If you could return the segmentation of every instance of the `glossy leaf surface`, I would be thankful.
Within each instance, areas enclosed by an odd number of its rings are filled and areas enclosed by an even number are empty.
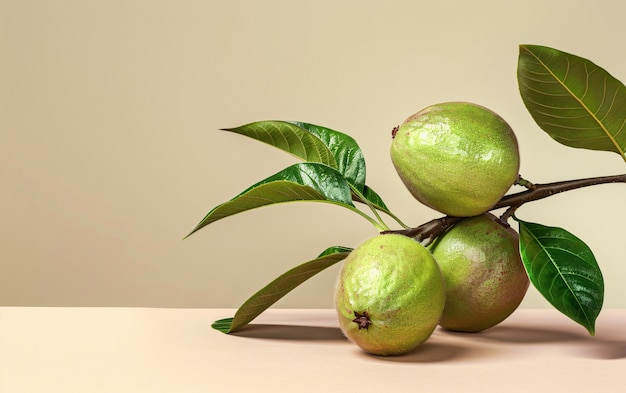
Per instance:
[[[546,47],[533,45],[520,45],[517,75],[521,96],[526,107],[538,125],[554,139],[560,143],[571,147],[616,152],[626,161],[626,89],[623,84],[602,68],[587,59]]]
[[[242,192],[232,199],[213,208],[192,231],[189,236],[203,227],[218,220],[238,213],[265,206],[281,203],[300,201],[311,201],[330,202],[354,209],[349,185],[343,177],[335,169],[323,164],[306,162],[293,165],[255,184]]]
[[[224,129],[223,130],[246,136],[273,146],[289,153],[305,161],[321,163],[325,164],[337,169],[338,167],[332,152],[328,148],[318,137],[299,126],[295,124],[283,121],[260,121],[247,124],[239,127]]]
[[[304,122],[270,121],[258,121],[238,127],[223,130],[250,137],[278,148],[306,161],[324,163],[334,168],[345,177],[348,182],[359,191],[362,195],[352,194],[355,201],[365,203],[369,202],[376,208],[386,213],[391,214],[381,197],[365,184],[366,178],[366,166],[363,154],[356,141],[348,135],[325,127]]]
[[[303,128],[320,139],[333,155],[334,159],[337,164],[336,169],[353,185],[360,191],[363,191],[363,187],[365,186],[366,172],[365,160],[361,150],[356,141],[351,137],[343,133],[320,126],[302,122],[294,122],[294,124]]]
[[[346,258],[352,250],[351,248],[341,247],[336,246],[329,248],[320,254],[317,258],[297,266],[278,277],[260,290],[242,304],[233,317],[220,320],[213,323],[212,327],[225,333],[233,333],[245,326],[273,304],[299,285],[316,274]]]
[[[602,275],[599,267],[592,252],[584,242],[564,229],[526,222],[518,220],[520,231],[520,253],[530,280],[542,295],[557,309],[567,316],[587,329],[592,336],[595,332],[595,321],[601,310],[604,296],[604,284]]]

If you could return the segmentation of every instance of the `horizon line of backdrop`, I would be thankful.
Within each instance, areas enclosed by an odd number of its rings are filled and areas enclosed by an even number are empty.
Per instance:
[[[489,107],[508,121],[517,133],[521,154],[521,175],[536,183],[624,173],[624,163],[617,154],[568,148],[553,141],[535,125],[520,99],[515,75],[519,44],[547,45],[591,60],[626,81],[626,59],[621,45],[626,29],[622,21],[626,4],[618,1],[528,1],[515,7],[496,1],[422,3],[413,1],[334,2],[252,1],[165,1],[57,2],[0,0],[0,205],[0,306],[33,306],[236,307],[271,280],[296,265],[316,257],[325,248],[336,245],[353,247],[377,233],[374,227],[355,213],[328,204],[294,203],[257,209],[221,220],[182,240],[211,208],[237,195],[250,185],[298,161],[269,146],[220,130],[260,120],[297,120],[323,125],[352,135],[362,148],[367,162],[367,181],[402,220],[414,227],[440,215],[417,203],[403,186],[389,159],[390,129],[421,108],[443,101],[470,101]],[[584,240],[593,250],[605,277],[605,307],[626,307],[626,265],[621,262],[625,185],[605,185],[569,192],[523,206],[517,213],[524,220],[565,228]],[[338,264],[307,281],[277,303],[275,307],[330,308]],[[531,286],[522,307],[552,307]]]

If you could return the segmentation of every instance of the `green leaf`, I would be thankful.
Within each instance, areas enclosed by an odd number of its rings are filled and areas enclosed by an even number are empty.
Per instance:
[[[517,75],[521,96],[526,107],[538,125],[554,139],[560,143],[571,147],[616,152],[626,161],[626,87],[606,71],[589,60],[551,48],[533,45],[520,45]]]
[[[323,163],[336,169],[356,191],[352,193],[352,200],[366,204],[389,215],[402,225],[406,227],[387,207],[380,196],[365,184],[366,171],[365,160],[361,150],[356,141],[351,137],[343,133],[321,126],[303,122],[271,121],[258,121],[238,127],[223,130],[250,137],[278,148],[308,162]],[[374,222],[370,220],[375,226],[385,229]]]
[[[558,310],[587,329],[592,336],[595,332],[595,321],[601,310],[604,296],[604,283],[600,269],[590,248],[581,240],[564,229],[526,222],[517,219],[520,229],[520,253],[530,280],[542,295]]]
[[[330,255],[341,253],[350,253],[352,250],[352,248],[341,246],[334,246],[328,248],[321,253],[320,254],[317,258],[321,258]]]
[[[302,264],[291,269],[275,279],[252,296],[241,305],[235,314],[233,318],[223,319],[215,322],[212,327],[225,333],[233,333],[245,326],[264,311],[292,290],[314,275],[346,258],[352,250],[351,248],[335,246],[329,248],[320,254],[317,258]]]
[[[228,333],[232,325],[233,318],[224,318],[226,319],[221,319],[214,322],[211,326],[215,329],[220,331],[224,333]]]
[[[362,196],[375,206],[378,209],[388,214],[392,214],[389,210],[382,199],[373,189],[366,185],[363,191]],[[360,196],[354,197],[353,195],[353,200],[358,202],[365,203]]]
[[[287,152],[305,161],[321,163],[325,164],[337,169],[338,167],[332,152],[328,148],[317,136],[309,132],[298,125],[283,121],[261,121],[250,123],[236,128],[222,129],[224,130],[246,136],[278,148]]]
[[[361,192],[365,186],[366,172],[365,160],[362,152],[356,141],[351,137],[343,133],[324,127],[312,124],[301,122],[292,123],[306,130],[320,139],[332,154],[337,164],[336,169],[353,185]]]
[[[388,215],[390,212],[379,195],[365,185],[366,173],[366,165],[362,151],[355,140],[346,134],[321,126],[303,122],[269,121],[259,121],[242,126],[223,130],[246,136],[264,142],[287,152],[305,161],[324,163],[336,169],[374,206]],[[355,201],[365,203],[367,202],[355,194],[353,196]]]
[[[358,212],[352,203],[350,187],[342,175],[332,168],[324,164],[304,162],[293,165],[253,185],[232,199],[215,207],[209,212],[187,237],[205,226],[218,220],[238,213],[264,206],[282,203],[300,201],[313,201],[334,203]]]
[[[375,208],[399,220],[387,207],[381,197],[370,187],[365,184],[366,176],[366,166],[364,157],[362,151],[355,140],[351,137],[345,134],[322,126],[301,122],[293,122],[293,124],[300,126],[319,138],[328,148],[334,156],[337,166],[338,171],[344,175],[350,184],[356,188],[359,193],[353,193],[352,197],[354,201],[366,204],[370,204]]]

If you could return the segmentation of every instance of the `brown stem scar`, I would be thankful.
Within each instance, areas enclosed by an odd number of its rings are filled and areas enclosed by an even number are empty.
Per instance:
[[[359,330],[362,329],[368,329],[372,322],[369,318],[367,311],[365,311],[361,313],[355,311],[354,313],[356,318],[351,321],[354,322],[358,324]]]
[[[399,129],[399,126],[395,126],[392,130],[391,135],[392,135],[392,139],[395,138],[396,135]]]

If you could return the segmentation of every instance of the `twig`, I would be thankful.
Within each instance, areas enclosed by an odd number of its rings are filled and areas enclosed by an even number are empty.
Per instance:
[[[510,218],[519,207],[526,203],[542,199],[564,192],[585,187],[603,184],[618,183],[626,183],[626,174],[619,175],[604,176],[542,184],[534,184],[519,177],[518,184],[528,188],[528,190],[517,193],[504,196],[491,210],[495,210],[506,207],[510,207],[503,214],[500,219],[504,224]],[[413,228],[394,230],[387,230],[380,233],[385,234],[390,233],[401,234],[413,238],[423,244],[428,245],[436,238],[446,231],[456,223],[463,217],[445,216],[430,221],[417,227]]]

